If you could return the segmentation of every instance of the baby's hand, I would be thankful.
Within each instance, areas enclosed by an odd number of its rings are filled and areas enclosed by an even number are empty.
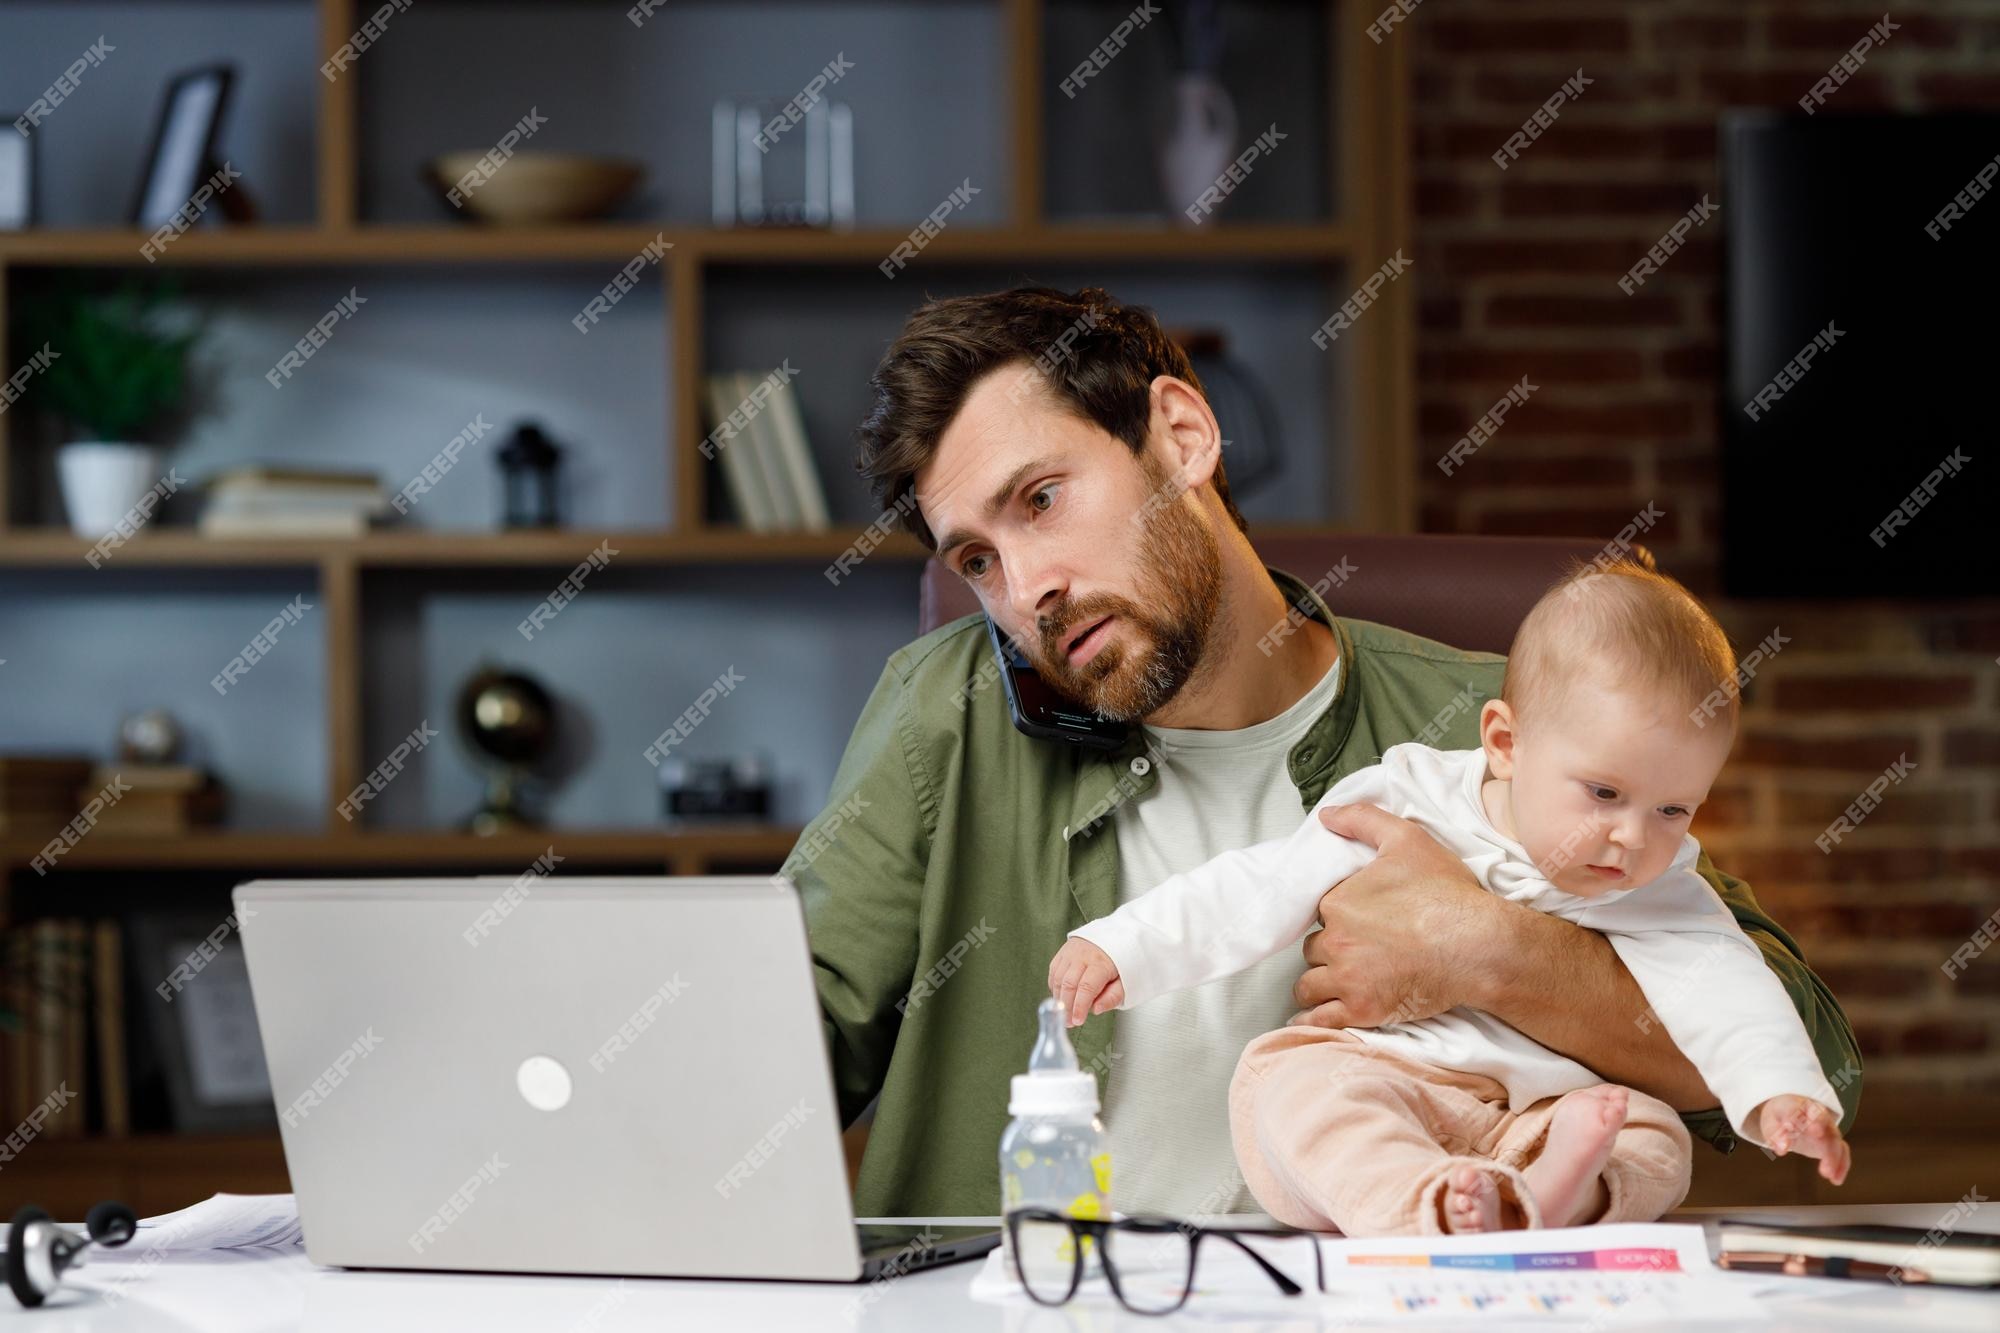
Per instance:
[[[1819,1102],[1800,1096],[1786,1094],[1767,1099],[1752,1114],[1760,1134],[1778,1156],[1794,1152],[1821,1160],[1818,1175],[1836,1185],[1842,1184],[1848,1172],[1852,1152],[1840,1134],[1835,1117]]]
[[[1124,991],[1115,963],[1101,948],[1081,938],[1071,937],[1051,962],[1048,980],[1051,994],[1065,1007],[1068,1027],[1078,1026],[1087,1016],[1114,1009],[1123,1001]]]

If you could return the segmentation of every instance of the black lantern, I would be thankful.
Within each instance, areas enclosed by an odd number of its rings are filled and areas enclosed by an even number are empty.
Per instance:
[[[561,451],[534,422],[526,422],[517,427],[512,437],[498,452],[498,461],[502,472],[505,528],[552,528],[558,526],[556,507],[556,473]]]

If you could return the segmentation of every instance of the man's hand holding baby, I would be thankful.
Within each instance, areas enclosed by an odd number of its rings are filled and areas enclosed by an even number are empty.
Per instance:
[[[1051,962],[1048,978],[1050,992],[1064,1007],[1068,1027],[1078,1026],[1087,1017],[1117,1008],[1124,1001],[1124,989],[1115,963],[1101,948],[1081,938],[1073,937],[1067,940]]]
[[[1750,1118],[1773,1154],[1780,1156],[1793,1153],[1819,1159],[1818,1175],[1838,1186],[1847,1176],[1851,1160],[1851,1150],[1840,1134],[1836,1118],[1819,1102],[1802,1096],[1787,1094],[1769,1098],[1751,1112]]]
[[[1327,891],[1319,905],[1320,930],[1307,934],[1302,950],[1308,969],[1294,985],[1293,998],[1305,1011],[1297,1022],[1324,1027],[1364,1027],[1427,1018],[1460,1005],[1490,1013],[1607,1079],[1648,1093],[1683,1111],[1713,1109],[1718,1100],[1659,1023],[1641,1029],[1602,1020],[1606,1014],[1640,1015],[1647,1008],[1643,993],[1602,935],[1489,894],[1463,862],[1418,825],[1370,803],[1322,808],[1317,818],[1328,830],[1376,846],[1378,858]]]
[[[1308,1012],[1298,1021],[1323,1027],[1369,1027],[1426,1019],[1460,1004],[1477,1004],[1475,981],[1480,969],[1490,963],[1495,935],[1492,923],[1509,905],[1485,889],[1466,865],[1419,826],[1370,804],[1327,807],[1319,812],[1319,821],[1332,832],[1376,846],[1378,858],[1326,892],[1318,911],[1323,930],[1307,935],[1302,952],[1309,967],[1293,987],[1293,1000]]]

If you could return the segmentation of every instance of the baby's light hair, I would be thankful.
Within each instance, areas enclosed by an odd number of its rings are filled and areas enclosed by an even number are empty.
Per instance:
[[[1516,633],[1506,664],[1501,695],[1524,728],[1530,716],[1561,709],[1574,682],[1591,675],[1616,688],[1641,687],[1664,695],[1668,706],[1697,726],[1719,719],[1732,735],[1739,715],[1737,659],[1720,624],[1682,584],[1639,559],[1623,558],[1605,563],[1579,564],[1556,582],[1530,610]]]

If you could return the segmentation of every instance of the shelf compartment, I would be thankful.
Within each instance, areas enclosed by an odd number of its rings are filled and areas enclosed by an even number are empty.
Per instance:
[[[454,827],[480,804],[487,769],[460,739],[454,719],[463,682],[488,667],[522,672],[550,693],[557,723],[554,748],[538,763],[533,807],[552,824],[647,827],[664,818],[658,770],[646,753],[720,678],[733,677],[731,687],[713,692],[671,753],[687,760],[761,755],[771,784],[770,822],[802,823],[820,811],[852,725],[881,676],[885,648],[915,636],[919,588],[912,562],[867,562],[835,587],[822,573],[829,561],[625,569],[622,555],[585,580],[580,593],[526,635],[519,630],[567,569],[483,571],[414,580],[397,574],[364,575],[360,595],[368,628],[362,648],[359,696],[367,701],[352,779],[332,790],[344,796],[424,720],[438,733],[361,812],[355,834]]]
[[[1103,285],[1116,299],[1150,307],[1171,332],[1213,327],[1224,332],[1230,357],[1255,378],[1272,406],[1283,447],[1283,468],[1261,487],[1235,493],[1252,522],[1358,521],[1351,478],[1361,467],[1358,442],[1368,440],[1352,423],[1349,365],[1353,340],[1343,339],[1321,352],[1309,337],[1349,290],[1342,263],[1327,257],[1303,263],[1240,262],[1192,267],[1120,257],[1115,262],[1005,262],[983,258],[971,263],[941,262],[889,282],[874,270],[717,263],[707,268],[699,300],[705,316],[699,341],[710,371],[770,367],[789,361],[816,464],[837,521],[864,525],[882,511],[853,467],[853,427],[872,409],[871,373],[904,324],[918,295],[942,298],[1030,283],[1070,290]],[[729,511],[719,466],[704,468],[708,521]],[[1222,420],[1225,440],[1239,423]]]
[[[900,223],[905,231],[968,175],[981,190],[967,211],[969,221],[1007,219],[1010,193],[1007,118],[997,113],[1008,93],[1004,12],[999,0],[847,0],[777,5],[675,2],[657,7],[637,29],[625,16],[630,3],[522,5],[420,4],[398,14],[352,69],[361,220],[430,221],[452,212],[420,177],[421,165],[445,151],[488,149],[533,106],[546,120],[520,149],[603,154],[639,160],[648,173],[620,213],[705,223],[711,216],[711,112],[718,99],[770,98],[783,105],[840,54],[852,65],[821,92],[853,109],[855,210],[863,225]],[[440,70],[450,70],[448,94],[441,95]]]
[[[5,37],[0,37],[0,82],[10,118],[35,100],[101,37],[111,50],[100,66],[83,71],[73,93],[56,105],[34,133],[40,152],[38,219],[62,227],[127,222],[168,82],[189,68],[227,62],[236,70],[217,150],[242,176],[239,187],[252,195],[262,217],[276,223],[304,223],[315,217],[317,72],[321,6],[313,0],[178,0],[174,3],[131,3],[127,0],[17,1],[4,6]]]
[[[209,330],[192,363],[190,403],[161,430],[178,441],[167,456],[184,483],[152,521],[189,527],[200,500],[194,488],[220,471],[247,465],[332,466],[375,473],[391,496],[405,490],[458,438],[456,461],[440,464],[399,525],[437,532],[487,533],[499,523],[502,483],[494,457],[519,422],[538,421],[563,449],[560,514],[574,528],[665,530],[673,512],[673,477],[669,459],[674,390],[665,377],[672,350],[665,314],[671,283],[661,265],[647,266],[634,287],[593,324],[578,322],[620,264],[568,261],[495,266],[379,264],[272,267],[249,281],[225,265],[182,271],[174,314],[203,319]],[[62,523],[52,462],[58,435],[45,415],[7,413],[7,451],[15,487],[8,521],[26,528]],[[67,277],[104,278],[89,266],[8,271],[11,297],[29,302]],[[333,308],[354,300],[319,347],[304,340]]]
[[[1100,68],[1065,86],[1133,8],[1125,0],[1054,0],[1043,7],[1037,87],[1042,125],[1040,156],[1044,216],[1051,221],[1105,219],[1128,225],[1152,216],[1179,224],[1210,180],[1171,200],[1158,165],[1158,139],[1173,109],[1178,68],[1187,57],[1174,51],[1174,28],[1167,14],[1130,33],[1124,46]],[[1230,95],[1238,127],[1223,164],[1231,163],[1274,124],[1282,138],[1253,160],[1225,199],[1198,223],[1203,232],[1236,223],[1306,223],[1340,217],[1339,168],[1330,115],[1341,40],[1360,31],[1367,18],[1335,26],[1348,16],[1342,6],[1279,0],[1241,0],[1218,8],[1222,35],[1218,80]]]

